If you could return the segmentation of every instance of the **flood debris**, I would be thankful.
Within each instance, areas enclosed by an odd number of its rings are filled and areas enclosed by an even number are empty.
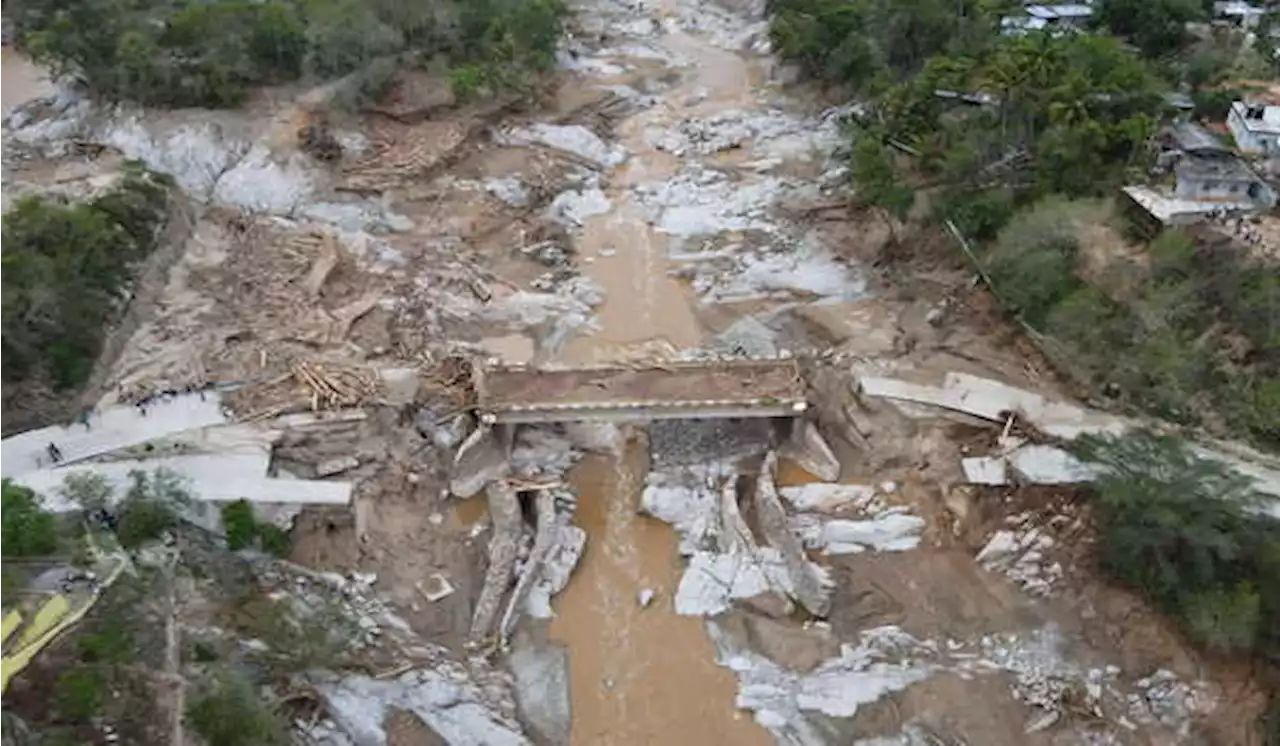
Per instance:
[[[593,132],[582,125],[559,125],[544,123],[537,123],[526,127],[512,130],[506,133],[505,140],[508,144],[521,145],[536,144],[569,154],[597,168],[609,168],[620,164],[626,160],[627,154],[622,148],[608,145]]]
[[[1055,587],[1065,574],[1061,564],[1050,557],[1049,551],[1058,544],[1032,513],[1025,512],[1005,519],[1007,527],[994,533],[974,559],[986,569],[1004,574],[1030,594],[1037,596],[1048,596],[1053,594]],[[1069,513],[1059,513],[1066,520],[1072,520]]]
[[[486,571],[480,597],[476,604],[468,640],[472,647],[487,645],[498,621],[502,602],[512,582],[524,529],[517,492],[504,480],[496,480],[488,483],[485,488],[489,515],[493,525],[493,534],[489,542],[488,551],[489,566]]]
[[[412,712],[451,746],[526,746],[531,743],[512,714],[491,704],[491,688],[478,685],[463,665],[450,661],[442,661],[431,668],[420,668],[386,680],[358,674],[311,674],[307,680],[322,699],[332,720],[359,746],[385,746],[388,742],[384,722],[391,707]]]
[[[570,697],[568,651],[567,647],[535,639],[534,634],[520,633],[514,640],[508,662],[514,677],[515,694],[520,713],[533,731],[549,744],[570,744],[572,706]]]
[[[793,422],[791,434],[779,455],[793,461],[804,470],[825,482],[833,482],[840,478],[840,463],[814,423],[807,419],[798,419]]]
[[[755,494],[755,507],[758,521],[766,541],[780,552],[786,567],[794,597],[812,615],[825,618],[830,610],[830,594],[832,582],[829,576],[807,560],[802,543],[794,532],[784,508],[778,496],[775,480],[777,461],[776,455],[771,451],[766,457],[758,479]]]

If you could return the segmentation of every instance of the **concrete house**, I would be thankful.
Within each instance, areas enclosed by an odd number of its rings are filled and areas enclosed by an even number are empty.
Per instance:
[[[1158,226],[1186,225],[1204,220],[1216,214],[1256,213],[1268,210],[1276,204],[1277,196],[1275,190],[1229,147],[1201,126],[1190,122],[1180,122],[1166,128],[1160,135],[1161,151],[1157,159],[1157,171],[1174,175],[1175,183],[1172,189],[1155,186],[1130,186],[1123,189],[1124,194]]]
[[[1231,105],[1227,120],[1227,124],[1241,152],[1250,155],[1264,155],[1269,156],[1280,155],[1280,105],[1237,101]]]
[[[1003,17],[1001,21],[1001,32],[1006,35],[1021,35],[1035,31],[1046,30],[1052,33],[1064,33],[1081,31],[1086,28],[1093,14],[1092,6],[1085,4],[1063,4],[1053,5],[1032,4],[1024,6],[1022,13]]]
[[[1181,159],[1174,168],[1176,179],[1175,196],[1180,199],[1205,202],[1248,203],[1259,209],[1269,209],[1276,204],[1276,195],[1273,189],[1241,159],[1232,156],[1218,158],[1190,157]]]
[[[1263,17],[1269,12],[1266,8],[1256,6],[1242,0],[1226,0],[1213,3],[1213,17],[1215,21],[1225,23],[1246,30],[1256,29],[1260,24]]]

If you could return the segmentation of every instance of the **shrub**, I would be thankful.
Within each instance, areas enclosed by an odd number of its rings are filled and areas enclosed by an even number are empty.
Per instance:
[[[228,548],[234,551],[252,546],[256,537],[257,527],[252,506],[248,501],[241,499],[223,506],[221,511],[223,526],[226,536]]]
[[[137,470],[131,474],[132,484],[119,506],[118,524],[116,534],[121,545],[127,549],[134,549],[149,541],[158,539],[166,532],[177,528],[179,521],[179,510],[190,502],[190,497],[182,486],[177,476],[163,470],[158,470],[151,475]]]
[[[1102,539],[1099,545],[1102,567],[1117,579],[1144,592],[1161,608],[1180,619],[1188,633],[1200,642],[1223,649],[1280,652],[1280,521],[1254,510],[1260,498],[1248,480],[1225,465],[1199,458],[1174,437],[1144,433],[1121,437],[1083,437],[1076,443],[1079,454],[1102,469],[1095,485]]]
[[[2,506],[0,517],[3,522],[3,551],[5,556],[16,557],[48,555],[54,553],[58,546],[58,535],[56,517],[42,510],[39,497],[30,489],[14,484],[6,478],[0,483]]]
[[[53,707],[60,719],[78,722],[84,722],[100,712],[106,697],[107,680],[98,668],[91,666],[77,666],[61,674],[56,682],[53,694]]]
[[[135,642],[124,615],[118,609],[111,613],[102,615],[97,630],[91,633],[82,634],[76,638],[75,643],[81,661],[86,663],[125,664],[132,662],[135,658]]]
[[[267,523],[258,523],[257,528],[259,541],[262,550],[276,557],[283,558],[287,557],[291,550],[291,541],[289,533],[277,526]]]
[[[278,557],[286,557],[290,549],[290,538],[287,532],[274,525],[257,521],[252,504],[242,499],[222,507],[222,518],[228,546],[232,551],[257,546],[263,551]]]
[[[250,682],[229,671],[222,671],[208,687],[190,701],[186,714],[187,723],[211,746],[282,746],[288,743],[286,732],[279,720]]]

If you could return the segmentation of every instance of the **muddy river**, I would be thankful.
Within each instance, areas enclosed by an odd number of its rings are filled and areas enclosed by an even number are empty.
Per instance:
[[[738,684],[730,671],[718,665],[703,619],[676,615],[672,603],[684,564],[677,551],[677,537],[669,525],[637,513],[648,467],[647,440],[632,440],[621,458],[590,455],[571,472],[571,482],[579,492],[578,524],[588,531],[587,549],[568,588],[556,600],[551,636],[569,647],[573,744],[769,744],[774,739],[746,713],[733,707]],[[654,227],[636,196],[635,186],[669,180],[686,162],[652,144],[652,131],[672,128],[683,120],[754,107],[768,61],[728,51],[668,25],[670,32],[647,40],[671,57],[688,61],[680,83],[660,95],[655,105],[619,123],[613,133],[630,158],[610,175],[604,187],[613,209],[587,219],[574,247],[587,261],[582,270],[605,290],[605,301],[597,314],[598,331],[571,341],[561,356],[565,362],[584,364],[630,359],[664,359],[707,342],[689,283],[673,276],[672,237]],[[649,11],[655,25],[668,21],[679,11],[673,2]],[[634,76],[605,76],[602,84],[637,83]],[[641,591],[652,591],[655,599],[645,608],[637,600]]]

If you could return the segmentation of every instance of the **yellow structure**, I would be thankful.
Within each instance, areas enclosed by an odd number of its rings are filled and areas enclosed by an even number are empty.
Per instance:
[[[116,580],[129,563],[123,555],[106,558],[115,563],[100,588],[80,593],[69,594],[54,593],[44,596],[44,600],[32,614],[26,614],[20,609],[7,610],[4,614],[2,628],[3,657],[0,661],[0,692],[6,691],[11,679],[24,669],[38,653],[62,633],[80,621],[100,598],[102,592]]]

